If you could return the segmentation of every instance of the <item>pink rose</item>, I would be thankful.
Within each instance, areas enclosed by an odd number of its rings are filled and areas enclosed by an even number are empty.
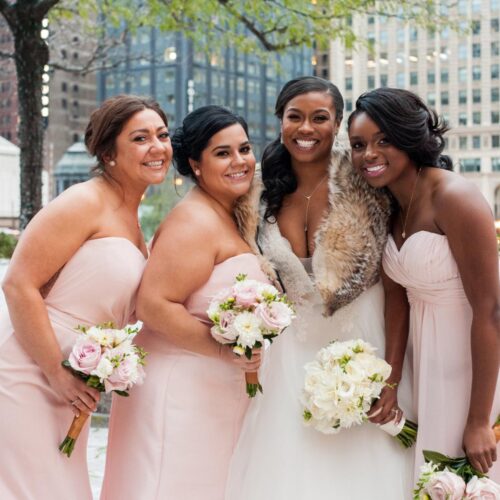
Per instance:
[[[266,329],[281,331],[284,328],[290,325],[292,318],[292,312],[289,306],[282,302],[273,302],[270,304],[260,303],[255,310],[255,314],[261,319]]]
[[[465,482],[460,476],[448,470],[443,471],[433,474],[425,487],[424,492],[428,494],[431,500],[462,500],[465,492]]]
[[[254,280],[244,280],[237,283],[233,286],[233,291],[235,299],[237,304],[244,307],[249,307],[258,305],[259,291],[259,283]]]
[[[467,484],[465,495],[465,499],[474,500],[496,500],[500,499],[500,486],[496,483],[490,479],[486,478],[479,478],[475,475]]]
[[[100,343],[84,338],[77,341],[70,354],[68,360],[71,366],[74,370],[89,374],[97,367],[101,358],[101,348]]]
[[[142,367],[138,362],[138,357],[133,355],[132,356],[128,356],[121,360],[118,366],[114,368],[113,372],[104,381],[106,393],[115,390],[125,391],[136,383],[141,384],[144,378],[144,371]]]

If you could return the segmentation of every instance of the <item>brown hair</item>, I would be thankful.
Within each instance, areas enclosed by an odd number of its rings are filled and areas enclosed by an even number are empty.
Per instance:
[[[156,112],[162,119],[167,127],[168,121],[165,114],[157,102],[149,98],[130,95],[118,95],[105,100],[99,108],[92,112],[90,119],[85,132],[85,144],[89,153],[97,158],[97,164],[91,169],[91,173],[96,176],[109,176],[106,166],[106,161],[113,157],[115,153],[116,138],[121,132],[124,126],[133,115],[146,109],[150,109]]]

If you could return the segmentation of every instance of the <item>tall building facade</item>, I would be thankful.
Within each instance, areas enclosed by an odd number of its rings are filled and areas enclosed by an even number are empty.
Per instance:
[[[96,72],[82,76],[76,73],[61,70],[53,71],[47,67],[46,77],[47,81],[43,84],[48,87],[43,93],[42,103],[47,111],[45,118],[47,124],[44,148],[44,166],[49,174],[48,178],[51,185],[53,179],[51,174],[54,167],[69,147],[76,142],[81,141],[91,112],[97,107]],[[47,38],[50,47],[52,60],[57,60],[60,65],[70,68],[78,67],[89,55],[79,22],[76,18],[75,20],[48,27]],[[17,78],[13,61],[7,60],[0,65],[0,136],[18,145],[18,107]],[[0,51],[7,53],[13,51],[13,39],[9,28],[2,16],[0,16]],[[55,186],[50,186],[50,192],[55,196]]]
[[[198,48],[180,33],[163,33],[154,28],[140,30],[135,36],[128,38],[122,50],[116,53],[116,60],[121,62],[114,68],[101,71],[98,83],[99,97],[101,101],[110,96],[122,93],[132,93],[151,96],[157,100],[166,112],[172,128],[180,124],[187,113],[205,104],[216,104],[226,106],[245,117],[249,126],[249,133],[258,158],[265,145],[276,137],[278,124],[273,114],[276,98],[282,85],[293,77],[312,74],[312,53],[308,48],[296,49],[285,55],[272,55],[267,63],[262,63],[256,55],[239,53],[233,48],[218,50],[208,55],[203,48]]]
[[[17,132],[18,120],[18,111],[17,82],[15,64],[12,59],[0,59],[0,136],[15,144],[18,144],[18,136]],[[11,53],[13,49],[13,37],[5,19],[0,14],[0,52],[7,54]]]
[[[443,11],[450,16],[457,14],[463,19],[460,32],[448,29],[432,32],[404,23],[394,18],[363,15],[352,17],[353,26],[357,33],[365,33],[372,50],[367,47],[351,50],[347,49],[338,41],[332,42],[329,53],[316,55],[316,74],[331,79],[339,88],[345,98],[347,114],[352,111],[356,99],[362,92],[383,86],[405,88],[417,93],[433,108],[447,120],[451,128],[447,135],[447,153],[454,159],[455,169],[477,184],[495,212],[495,218],[500,219],[500,0],[458,0],[453,7],[453,11]]]

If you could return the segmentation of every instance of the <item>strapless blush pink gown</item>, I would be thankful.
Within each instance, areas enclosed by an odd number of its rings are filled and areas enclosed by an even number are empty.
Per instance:
[[[38,366],[23,350],[13,332],[8,313],[3,310],[0,319],[0,441],[2,450],[0,454],[0,500],[88,500],[92,499],[87,467],[86,450],[88,427],[83,430],[76,445],[73,455],[69,458],[59,452],[58,446],[65,436],[74,415],[68,406],[51,388]],[[77,337],[76,326],[97,324],[113,320],[118,327],[124,326],[133,312],[136,292],[141,278],[146,260],[138,248],[126,238],[108,237],[86,241],[63,268],[45,300],[52,326],[64,354],[68,355]]]
[[[472,311],[463,288],[456,262],[451,252],[446,236],[421,230],[409,237],[399,252],[393,239],[389,236],[383,260],[383,267],[389,277],[406,288],[410,306],[410,348],[413,352],[414,376],[414,408],[418,416],[418,437],[416,445],[416,462],[415,479],[419,474],[419,468],[424,462],[422,449],[430,449],[452,456],[463,456],[462,439],[469,407],[472,376],[472,364],[470,338]],[[491,419],[492,425],[500,411],[500,385],[497,386]],[[500,483],[500,469],[498,461],[488,475]]]
[[[101,500],[223,500],[230,458],[238,438],[243,418],[249,403],[245,390],[244,373],[233,364],[178,348],[164,338],[145,328],[136,339],[148,353],[145,384],[133,389],[129,398],[114,397],[111,413],[107,460]],[[224,288],[231,286],[239,273],[246,273],[249,278],[267,282],[267,278],[260,269],[257,258],[253,254],[245,253],[230,258],[216,265],[207,283],[194,293],[185,304],[189,312],[205,323],[209,323],[206,312],[211,299]]]

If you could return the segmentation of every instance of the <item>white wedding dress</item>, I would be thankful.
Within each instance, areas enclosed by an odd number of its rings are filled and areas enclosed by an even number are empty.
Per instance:
[[[226,500],[403,500],[412,499],[413,449],[405,450],[397,440],[369,422],[333,435],[325,435],[303,424],[300,397],[304,379],[304,365],[315,358],[317,351],[335,339],[341,340],[362,338],[378,348],[379,356],[384,357],[383,289],[379,282],[331,317],[324,318],[321,298],[315,290],[309,262],[301,262],[290,250],[286,258],[287,269],[298,273],[300,284],[308,291],[307,298],[297,308],[297,320],[265,351],[265,360],[260,372],[264,393],[258,395],[251,403],[232,462],[226,493]],[[399,403],[408,418],[415,419],[410,411],[411,407],[410,375],[407,369],[399,386]]]

